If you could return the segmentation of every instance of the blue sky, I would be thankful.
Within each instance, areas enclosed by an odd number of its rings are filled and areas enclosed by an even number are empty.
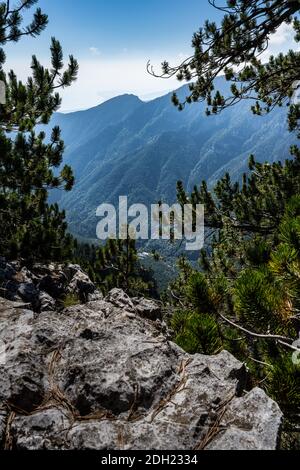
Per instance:
[[[152,98],[177,87],[179,82],[155,79],[146,73],[146,65],[148,58],[159,68],[160,61],[167,59],[174,63],[178,63],[192,52],[191,41],[193,32],[197,30],[207,18],[220,20],[219,12],[209,5],[207,0],[109,0],[41,0],[37,3],[49,16],[49,24],[47,30],[37,39],[25,38],[17,44],[6,47],[7,59],[7,68],[13,68],[21,79],[25,79],[29,72],[30,57],[34,52],[46,66],[50,57],[48,52],[51,35],[61,40],[66,56],[71,53],[79,60],[80,72],[78,82],[71,88],[63,92],[63,110],[83,109],[96,105],[113,96],[127,92],[136,94],[144,99]],[[290,47],[292,37],[289,27],[283,27],[276,36],[271,44],[272,53]]]
[[[207,17],[216,17],[217,11],[209,5],[206,0],[190,0],[186,2],[178,0],[52,0],[41,0],[37,3],[49,16],[49,25],[40,42],[40,47],[46,47],[50,37],[54,35],[62,40],[66,48],[75,49],[78,55],[84,55],[92,43],[105,54],[118,54],[125,48],[136,53],[152,53],[163,48],[169,53],[177,51],[190,43],[192,32],[197,29]]]

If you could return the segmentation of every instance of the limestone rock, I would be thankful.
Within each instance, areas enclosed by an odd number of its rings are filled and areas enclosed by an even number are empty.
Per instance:
[[[138,299],[133,299],[133,302],[136,310],[140,316],[153,320],[161,319],[162,318],[162,314],[160,305],[156,302],[154,300],[148,299],[142,298],[144,299],[140,299],[136,298]]]
[[[254,449],[276,449],[282,414],[277,404],[258,388],[244,394],[247,372],[243,364],[225,351],[215,356],[189,355],[167,339],[160,327],[161,322],[150,320],[146,314],[155,310],[144,300],[131,299],[122,291],[115,289],[106,298],[68,308],[63,311],[45,311],[36,313],[8,300],[0,300],[0,340],[5,346],[5,356],[0,365],[0,439],[2,447],[17,449],[91,449],[131,450]]]
[[[47,293],[42,291],[39,295],[39,301],[40,303],[39,308],[40,312],[53,311],[55,311],[56,307],[56,303],[54,299],[48,294]]]
[[[54,310],[58,308],[65,297],[69,294],[73,294],[78,298],[78,302],[83,302],[101,300],[103,297],[89,278],[82,270],[80,266],[71,264],[67,265],[51,264],[47,266],[39,264],[33,265],[30,270],[23,266],[18,262],[6,262],[5,258],[0,258],[0,296],[12,301],[21,301],[30,303],[34,311],[39,312],[39,311]]]
[[[86,299],[89,294],[93,294],[95,292],[96,288],[95,286],[90,279],[85,273],[80,270],[78,270],[74,275],[72,278],[71,282],[68,284],[67,291],[71,293],[79,293],[82,300]]]
[[[259,450],[273,449],[278,439],[278,427],[280,427],[281,420],[276,403],[271,401],[261,389],[256,388],[243,397],[236,398],[230,403],[223,418],[222,423],[224,429],[208,447],[211,450],[215,449],[222,450],[233,450],[236,448],[243,450],[251,450],[255,448]]]

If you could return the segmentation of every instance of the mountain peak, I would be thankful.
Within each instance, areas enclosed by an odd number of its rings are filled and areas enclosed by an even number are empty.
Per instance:
[[[131,105],[131,104],[135,104],[139,103],[142,104],[143,102],[139,97],[133,94],[126,93],[124,94],[118,95],[111,98],[103,102],[96,106],[96,108],[102,107],[104,105],[121,104],[127,103]]]

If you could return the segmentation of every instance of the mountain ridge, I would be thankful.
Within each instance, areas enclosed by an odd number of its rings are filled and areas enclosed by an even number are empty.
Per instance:
[[[287,130],[286,113],[283,108],[275,110],[268,116],[260,117],[251,115],[248,102],[242,102],[217,116],[205,117],[205,104],[189,106],[181,113],[171,104],[171,93],[146,102],[134,95],[127,94],[116,97],[88,110],[67,114],[55,113],[48,130],[56,124],[61,127],[66,146],[64,162],[71,165],[75,173],[76,185],[71,193],[54,192],[51,196],[51,200],[59,203],[66,211],[71,231],[77,235],[94,238],[97,221],[95,214],[96,208],[103,202],[117,204],[119,195],[128,195],[130,203],[143,203],[147,205],[162,200],[171,203],[176,199],[176,182],[181,179],[189,190],[204,179],[211,185],[227,171],[231,173],[234,179],[239,179],[247,167],[249,155],[254,153],[259,161],[271,161],[287,159],[289,146],[293,143],[293,137]],[[228,91],[228,83],[221,77],[217,80],[216,87],[225,95]],[[187,85],[177,90],[181,99],[185,97]]]

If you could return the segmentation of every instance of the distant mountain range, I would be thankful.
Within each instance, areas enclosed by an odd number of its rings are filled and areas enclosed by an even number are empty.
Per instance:
[[[97,221],[95,214],[97,206],[104,202],[117,204],[120,195],[128,195],[130,203],[144,203],[149,205],[158,201],[175,202],[177,181],[181,179],[189,190],[204,179],[211,185],[227,171],[237,180],[247,168],[249,154],[254,154],[259,161],[270,161],[283,160],[289,156],[288,150],[294,139],[287,130],[286,109],[276,109],[270,115],[263,117],[253,116],[249,109],[250,105],[247,100],[225,111],[220,115],[209,117],[205,116],[205,105],[195,104],[187,107],[183,112],[179,112],[171,103],[171,94],[146,102],[144,102],[134,95],[125,95],[114,98],[92,109],[68,114],[55,113],[48,131],[55,125],[60,125],[66,147],[64,162],[72,166],[76,179],[76,184],[71,193],[56,191],[51,194],[51,200],[59,203],[61,207],[66,209],[71,233],[85,237],[94,238]],[[226,94],[227,84],[223,78],[219,78],[215,86]],[[177,91],[182,98],[187,94],[186,86]]]

